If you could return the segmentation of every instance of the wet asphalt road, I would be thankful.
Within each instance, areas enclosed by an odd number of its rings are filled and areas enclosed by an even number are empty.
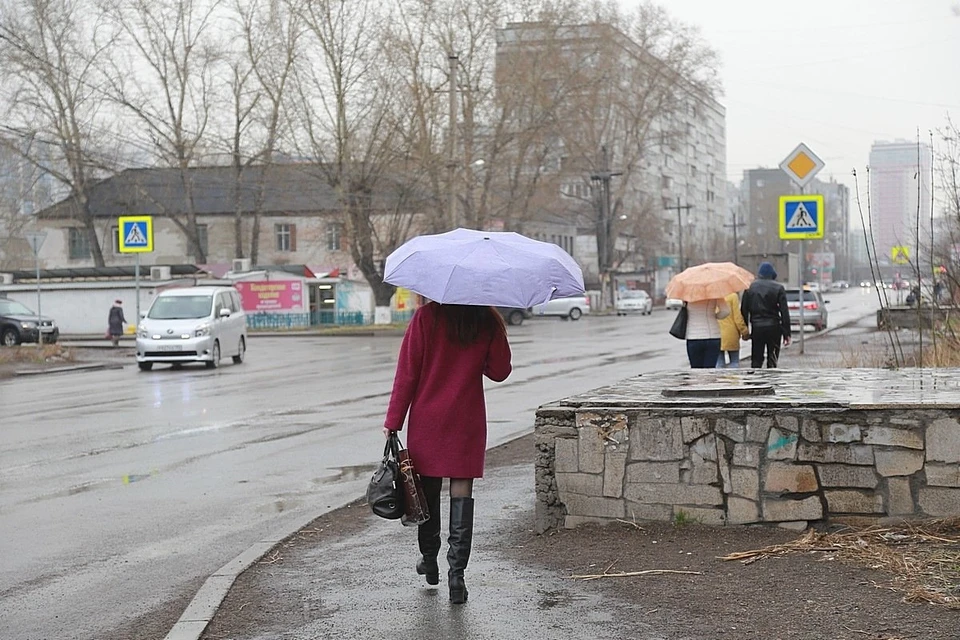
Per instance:
[[[14,379],[0,383],[0,638],[99,638],[176,598],[190,597],[205,578],[256,541],[289,529],[362,494],[369,473],[382,450],[380,427],[391,387],[399,337],[302,337],[294,338],[253,338],[244,365],[224,364],[219,370],[158,368],[143,374],[131,364],[123,369]],[[515,371],[506,383],[488,385],[489,447],[530,431],[538,405],[644,372],[686,367],[684,345],[666,334],[675,314],[661,310],[648,317],[591,317],[574,323],[540,318],[510,329]],[[868,314],[877,302],[862,290],[831,295],[831,326]]]

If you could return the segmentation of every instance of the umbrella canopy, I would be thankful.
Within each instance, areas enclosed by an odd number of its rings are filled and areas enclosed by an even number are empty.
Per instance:
[[[666,288],[666,295],[671,298],[676,298],[689,302],[722,298],[729,294],[747,289],[754,279],[754,275],[748,271],[731,262],[707,263],[688,268],[671,278]]]
[[[414,291],[433,301],[446,304],[483,305],[523,308],[531,307],[557,297],[573,296],[584,292],[582,271],[573,258],[557,245],[533,240],[514,232],[486,232],[460,228],[446,233],[414,237],[386,258],[384,281]]]

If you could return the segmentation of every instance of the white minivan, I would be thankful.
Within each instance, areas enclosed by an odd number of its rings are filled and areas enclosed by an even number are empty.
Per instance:
[[[136,356],[139,368],[144,371],[150,370],[155,363],[167,363],[178,367],[185,363],[202,362],[209,368],[218,367],[222,356],[231,356],[234,363],[239,364],[244,360],[247,338],[246,318],[238,293],[232,286],[200,286],[169,289],[159,293],[141,320],[137,329]]]

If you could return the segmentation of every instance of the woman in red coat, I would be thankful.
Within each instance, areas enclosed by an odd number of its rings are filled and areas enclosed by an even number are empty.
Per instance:
[[[442,480],[449,477],[450,504],[448,550],[448,580],[451,603],[462,604],[468,599],[463,574],[470,556],[473,525],[473,480],[483,475],[487,428],[483,384],[483,376],[499,382],[506,379],[511,371],[511,353],[502,319],[495,309],[481,306],[445,305],[430,302],[416,311],[406,331],[398,359],[397,370],[384,428],[384,434],[402,429],[405,417],[408,425],[407,446],[416,469],[420,473],[429,505],[430,519],[418,528],[419,547],[422,554],[416,568],[431,586],[439,583],[438,554],[441,546],[439,509]]]

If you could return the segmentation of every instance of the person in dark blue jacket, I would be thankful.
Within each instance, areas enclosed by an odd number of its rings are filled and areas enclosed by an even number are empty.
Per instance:
[[[767,369],[777,367],[782,342],[785,347],[791,341],[791,330],[789,312],[784,286],[776,282],[777,273],[772,264],[768,262],[762,262],[758,270],[757,277],[744,294],[741,301],[741,312],[745,322],[751,327],[751,368],[762,368],[766,351]]]

